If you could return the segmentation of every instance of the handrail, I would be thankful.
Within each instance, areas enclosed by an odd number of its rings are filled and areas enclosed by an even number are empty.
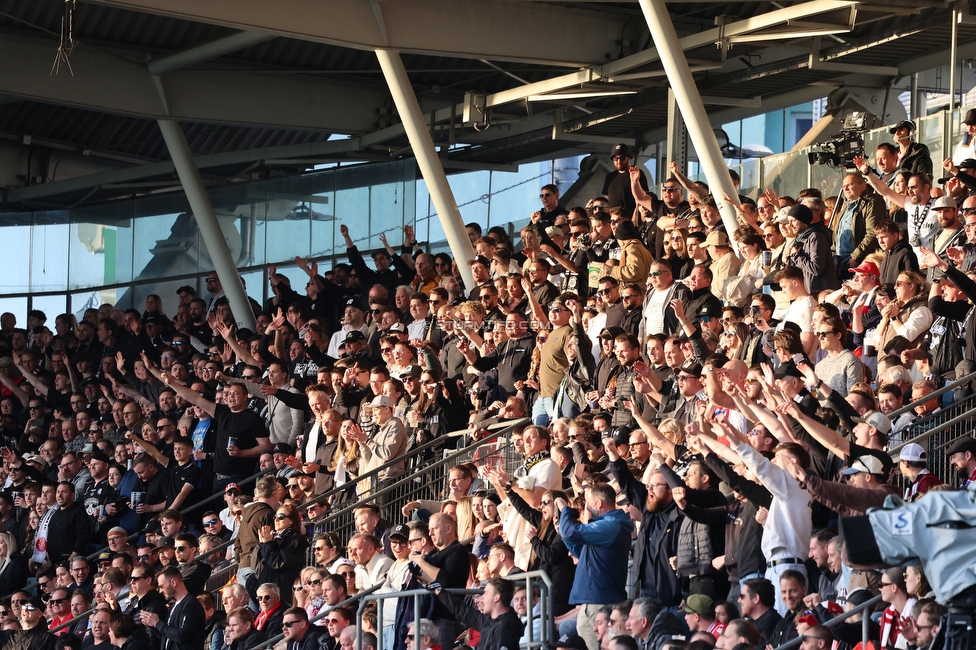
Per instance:
[[[924,442],[935,435],[944,431],[951,427],[972,419],[975,417],[973,411],[968,411],[964,413],[920,434],[914,438],[888,450],[888,452],[893,458],[897,458],[897,456],[902,449],[909,444]]]
[[[411,450],[406,454],[388,463],[354,479],[350,479],[347,483],[329,490],[298,506],[299,510],[307,509],[311,505],[320,503],[329,497],[347,490],[350,483],[354,484],[378,476],[383,470],[400,463],[424,451],[444,444],[445,440],[451,434],[446,434]],[[525,422],[529,422],[531,418],[522,418],[506,422],[507,426],[496,431],[468,446],[456,451],[452,456],[427,466],[429,468],[438,466],[462,454],[494,441],[507,433],[507,431]],[[319,524],[330,522],[337,518],[340,514],[344,514],[361,504],[357,503],[336,513],[332,513],[325,518],[314,523]],[[374,497],[395,489],[398,485],[394,484],[378,491],[370,492],[370,497]],[[410,478],[410,474],[405,473],[398,478]]]
[[[323,609],[313,617],[309,619],[309,625],[327,616],[329,612],[338,607],[353,603],[372,594],[383,586],[386,582],[383,582],[358,593],[332,607]],[[271,647],[275,644],[284,639],[284,634],[280,632],[277,635],[255,646],[253,650],[258,650]]]
[[[831,628],[856,614],[864,611],[880,602],[882,597],[879,594],[858,606],[831,619],[822,625]],[[801,645],[803,638],[797,637],[777,647],[773,650],[793,650]],[[862,646],[867,647],[868,638],[869,620],[868,616],[862,617]]]
[[[377,648],[383,648],[383,622],[382,601],[389,598],[414,597],[414,625],[415,633],[420,627],[420,615],[419,600],[420,596],[428,595],[437,596],[424,587],[419,589],[404,590],[380,594],[371,594],[361,599],[357,613],[357,633],[356,648],[361,650],[363,646],[363,632],[362,617],[367,601],[377,601]],[[484,593],[483,589],[444,588],[441,590],[458,595],[479,595]],[[384,581],[380,586],[384,585],[389,581]]]
[[[971,381],[976,380],[976,371],[944,386],[916,401],[901,407],[888,414],[889,419],[893,421],[899,416],[904,413],[912,410],[917,406],[921,405],[930,400]]]
[[[525,421],[529,421],[529,417],[510,421],[509,426],[494,432],[482,439],[468,446],[458,450],[446,458],[427,465],[425,469],[433,469],[452,462],[462,455],[496,440]],[[328,515],[314,524],[318,525],[332,523],[363,504],[360,502],[356,502]],[[300,509],[319,502],[330,495],[346,489],[345,484],[299,506]],[[399,488],[401,483],[397,482],[382,489],[370,492],[367,498],[375,498],[386,494]],[[355,479],[349,482],[356,483],[363,479],[366,475]],[[414,475],[404,474],[403,479],[412,479]]]

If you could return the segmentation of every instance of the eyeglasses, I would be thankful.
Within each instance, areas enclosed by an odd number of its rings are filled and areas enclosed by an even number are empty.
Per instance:
[[[491,295],[483,295],[479,297],[481,301],[490,301],[492,297]]]
[[[550,307],[549,310],[552,313],[560,313],[568,310],[561,307]]]
[[[694,379],[698,378],[693,376],[687,375],[680,375],[677,377],[677,381],[689,381]]]
[[[822,332],[816,332],[815,334],[817,337],[822,339],[827,337],[828,335],[836,333],[837,332],[831,331],[826,331]]]
[[[411,538],[413,539],[408,539],[408,544],[412,544],[416,542],[420,542],[424,541],[424,538]]]
[[[963,208],[962,210],[962,214],[966,216],[976,215],[976,208]]]
[[[340,622],[339,619],[335,618],[330,618],[326,619],[326,624],[337,624]]]
[[[392,352],[394,348],[392,347],[381,347],[380,349],[381,353],[388,353]]]

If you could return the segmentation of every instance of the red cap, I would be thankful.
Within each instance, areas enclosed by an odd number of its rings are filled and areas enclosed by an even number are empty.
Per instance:
[[[852,269],[852,271],[857,273],[873,275],[880,278],[880,271],[878,267],[875,263],[868,261],[864,261],[858,266]]]
[[[236,490],[239,494],[243,492],[240,486],[235,482],[231,482],[225,486],[224,490],[225,494],[232,490]]]

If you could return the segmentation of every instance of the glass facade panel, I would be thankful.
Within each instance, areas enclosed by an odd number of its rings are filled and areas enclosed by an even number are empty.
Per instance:
[[[33,296],[31,302],[31,309],[35,309],[43,311],[47,318],[46,327],[47,325],[53,332],[55,317],[67,311],[67,297],[64,293],[59,295]],[[26,327],[26,319],[22,321],[18,315],[18,323],[22,322],[24,327]]]
[[[102,301],[142,310],[147,293],[160,293],[168,313],[175,313],[177,286],[194,285],[203,299],[210,300],[201,277],[214,267],[182,193],[173,193],[72,210],[25,212],[0,215],[0,235],[5,243],[4,273],[0,278],[0,310],[12,311],[23,325],[28,304],[45,310],[53,317],[70,307],[73,314]],[[399,250],[404,224],[415,224],[418,240],[428,243],[433,252],[448,251],[445,234],[413,159],[378,164],[334,166],[296,177],[232,185],[208,192],[236,263],[250,286],[249,295],[263,303],[269,295],[265,264],[276,262],[301,293],[307,276],[292,263],[295,255],[312,256],[325,270],[347,258],[338,225],[348,225],[354,242],[367,253],[380,247],[379,232],[386,232],[391,245]],[[522,165],[517,171],[476,171],[450,175],[449,180],[464,222],[478,222],[485,230],[498,225],[513,233],[517,246],[519,230],[539,204],[539,188],[554,181],[564,193],[578,178],[579,156]],[[823,165],[808,165],[807,149],[743,160],[735,166],[741,177],[740,192],[755,198],[760,188],[771,187],[779,193],[794,196],[805,187],[819,188],[827,198],[839,195],[843,172]],[[800,130],[798,119],[807,115],[807,105],[728,125],[730,135],[752,149],[750,143],[769,143],[776,133],[786,148]],[[947,118],[952,125],[951,147],[961,134],[958,116],[965,107],[949,118],[942,112],[918,120],[918,140],[928,145],[937,173],[946,148],[942,142]],[[892,141],[886,127],[865,133],[865,151],[870,155],[879,141]]]
[[[34,292],[67,291],[68,264],[68,237],[69,225],[65,224],[35,225],[33,229],[31,246],[30,281],[30,290]]]

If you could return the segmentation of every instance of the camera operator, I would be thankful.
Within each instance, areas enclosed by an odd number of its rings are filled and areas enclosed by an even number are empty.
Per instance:
[[[916,130],[915,124],[909,120],[902,120],[888,131],[894,136],[899,149],[897,154],[899,167],[909,171],[913,174],[924,173],[931,176],[933,172],[933,164],[928,147],[921,143],[913,142],[912,137]]]

